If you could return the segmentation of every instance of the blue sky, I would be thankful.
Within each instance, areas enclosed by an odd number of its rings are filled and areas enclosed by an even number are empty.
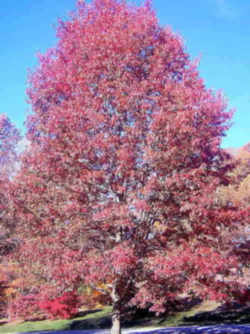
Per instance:
[[[249,18],[250,10],[250,0],[153,0],[153,4],[161,25],[168,25],[183,37],[186,47],[192,58],[200,57],[200,73],[208,88],[221,89],[227,97],[230,107],[237,108],[233,120],[234,124],[223,141],[223,147],[236,146],[241,146],[250,141],[250,22]],[[36,66],[36,55],[38,51],[43,52],[56,43],[55,31],[53,27],[56,23],[58,17],[65,18],[70,11],[75,8],[75,0],[0,0],[0,71],[1,75],[0,86],[0,113],[6,113],[15,124],[24,131],[23,123],[27,115],[29,108],[27,104],[25,95],[27,75],[27,69]]]

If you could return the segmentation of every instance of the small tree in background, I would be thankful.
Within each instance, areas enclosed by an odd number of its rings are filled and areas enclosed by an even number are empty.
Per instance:
[[[233,239],[234,247],[233,252],[239,256],[242,267],[242,277],[238,280],[248,286],[248,291],[243,291],[238,295],[241,297],[246,295],[245,301],[249,301],[250,287],[250,142],[242,147],[234,151],[230,150],[232,161],[236,161],[236,168],[232,172],[233,182],[227,186],[222,186],[218,191],[218,195],[219,201],[221,201],[223,205],[228,204],[235,207],[239,206],[245,209],[248,213],[244,220],[245,225],[239,226],[238,230],[228,231],[225,235],[225,243],[227,239],[230,243]]]
[[[134,304],[142,308],[147,307],[156,312],[162,312],[168,303],[184,292],[220,299],[229,298],[229,284],[219,278],[232,274],[237,267],[236,257],[228,257],[229,246],[224,244],[222,231],[226,228],[234,229],[244,215],[238,208],[216,203],[214,195],[217,188],[230,182],[229,172],[234,165],[226,162],[230,155],[220,148],[221,139],[229,127],[231,113],[226,111],[226,105],[222,95],[207,89],[184,49],[181,39],[168,28],[161,28],[149,3],[139,7],[116,0],[94,0],[90,6],[80,1],[77,10],[68,21],[60,22],[57,32],[59,44],[40,57],[40,65],[31,76],[28,94],[32,109],[27,124],[31,149],[25,154],[17,182],[16,202],[23,203],[23,210],[19,204],[20,233],[34,241],[22,251],[32,253],[33,259],[47,266],[45,270],[54,278],[55,287],[76,285],[82,281],[110,297],[113,305],[112,334],[120,333],[120,318],[127,306]],[[42,239],[47,251],[41,252],[41,245],[35,242]]]
[[[17,145],[21,138],[19,132],[6,115],[2,114],[0,116],[0,173],[1,177],[7,176],[9,178],[12,173],[14,168],[17,161]]]
[[[14,213],[12,209],[10,201],[11,183],[11,178],[15,170],[16,170],[18,161],[17,146],[18,143],[21,138],[19,132],[16,128],[11,122],[8,117],[1,113],[0,118],[0,256],[7,254],[11,250],[11,246],[8,242],[5,243],[8,233],[12,232],[15,224]]]
[[[13,235],[16,224],[14,207],[11,200],[12,187],[12,183],[11,179],[17,167],[18,160],[17,145],[21,138],[19,132],[6,115],[2,114],[0,116],[0,288],[1,292],[0,301],[0,309],[1,315],[6,315],[6,311],[7,303],[13,290],[12,283],[15,276],[13,267],[8,262],[8,256],[16,249],[17,243]]]

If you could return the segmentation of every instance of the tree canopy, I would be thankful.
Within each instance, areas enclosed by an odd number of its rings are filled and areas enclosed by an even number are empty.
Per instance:
[[[180,294],[194,293],[201,296],[208,295],[214,298],[228,298],[229,284],[220,277],[230,275],[232,280],[238,265],[235,256],[228,257],[229,247],[223,244],[223,228],[234,229],[240,222],[244,214],[239,208],[216,202],[214,195],[217,188],[230,182],[230,174],[233,164],[228,160],[229,154],[220,147],[221,140],[229,127],[232,113],[228,110],[222,94],[207,89],[198,72],[195,62],[191,61],[180,37],[168,28],[161,27],[149,2],[139,7],[117,0],[94,0],[90,5],[79,1],[77,10],[69,20],[59,22],[57,33],[59,44],[40,57],[39,67],[30,75],[28,95],[32,110],[27,122],[28,133],[27,137],[31,144],[30,149],[24,154],[20,171],[16,179],[16,204],[19,209],[19,232],[29,241],[23,244],[23,258],[46,264],[46,273],[50,275],[56,288],[71,288],[83,281],[110,296],[113,306],[113,322],[112,333],[120,333],[120,317],[126,307],[133,304],[159,312],[165,309],[168,301],[174,300]]]

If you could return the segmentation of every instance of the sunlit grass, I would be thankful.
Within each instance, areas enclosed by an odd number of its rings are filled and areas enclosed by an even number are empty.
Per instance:
[[[31,331],[60,330],[68,330],[73,322],[77,321],[92,320],[90,319],[96,320],[110,315],[111,311],[111,307],[106,307],[101,310],[93,313],[86,314],[85,316],[79,317],[73,319],[53,320],[33,321],[29,321],[18,324],[6,324],[1,326],[0,329],[0,333],[31,332]]]

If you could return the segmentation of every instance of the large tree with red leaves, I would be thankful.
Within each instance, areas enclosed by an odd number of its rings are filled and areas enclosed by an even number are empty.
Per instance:
[[[133,303],[141,307],[151,307],[152,311],[161,312],[171,300],[182,293],[194,292],[198,295],[224,299],[228,294],[227,285],[221,277],[232,273],[238,264],[234,257],[227,258],[228,245],[223,245],[222,231],[225,227],[232,229],[243,215],[236,207],[219,205],[214,199],[214,193],[219,186],[230,181],[228,173],[233,166],[227,162],[228,154],[220,148],[220,142],[229,126],[231,113],[226,111],[226,105],[222,95],[207,89],[199,76],[196,65],[190,60],[183,46],[182,40],[168,28],[161,28],[149,3],[139,7],[116,0],[95,0],[89,5],[79,1],[78,8],[69,21],[61,21],[57,31],[58,45],[40,57],[40,66],[31,74],[28,94],[32,109],[28,122],[28,138],[32,143],[30,151],[24,156],[22,168],[18,177],[19,187],[16,194],[16,202],[24,204],[20,214],[21,228],[29,238],[33,261],[37,251],[37,260],[47,265],[46,270],[60,286],[73,285],[82,280],[109,295],[113,305],[113,322],[112,333],[120,333],[120,318],[124,308]],[[28,245],[24,254],[28,258]]]

